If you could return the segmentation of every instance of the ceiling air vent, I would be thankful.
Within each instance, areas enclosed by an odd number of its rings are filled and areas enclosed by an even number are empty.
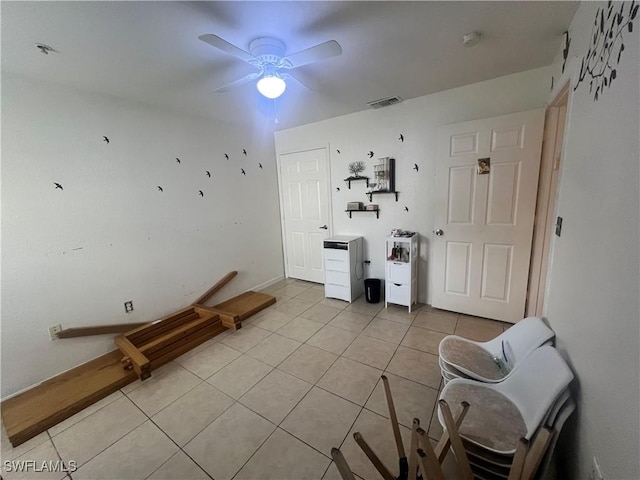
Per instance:
[[[372,108],[380,108],[396,104],[401,102],[402,100],[400,97],[396,96],[392,97],[386,98],[366,103]]]

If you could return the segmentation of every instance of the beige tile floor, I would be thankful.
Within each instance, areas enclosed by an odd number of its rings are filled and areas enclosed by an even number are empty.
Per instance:
[[[380,374],[388,375],[403,436],[407,447],[412,419],[417,416],[434,441],[442,434],[435,415],[435,402],[442,385],[437,359],[438,343],[445,335],[455,333],[483,342],[506,330],[507,324],[418,306],[409,314],[406,308],[367,303],[363,297],[352,303],[324,298],[324,286],[288,278],[264,290],[276,296],[277,303],[244,322],[242,330],[225,332],[156,371],[149,380],[130,385],[14,449],[2,429],[2,479],[11,480],[16,478],[69,480],[92,479],[274,479],[341,479],[330,455],[331,447],[339,447],[358,478],[367,480],[379,477],[353,439],[353,432],[360,431],[390,469],[397,474],[397,458]],[[78,466],[72,473],[42,471],[23,474],[7,471],[5,462],[13,460],[62,462]]]

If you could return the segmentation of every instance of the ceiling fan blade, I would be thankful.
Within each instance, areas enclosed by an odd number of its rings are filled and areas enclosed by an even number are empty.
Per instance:
[[[224,85],[213,90],[216,93],[224,93],[231,89],[249,82],[256,79],[260,77],[261,73],[259,72],[254,72],[243,77],[230,83]]]
[[[335,40],[331,40],[315,46],[287,56],[282,59],[283,68],[296,68],[311,63],[327,59],[342,54],[342,49],[339,43]]]
[[[216,35],[212,34],[202,34],[198,38],[208,44],[240,59],[246,62],[253,64],[260,62],[256,57]]]
[[[296,77],[291,75],[287,73],[281,73],[280,75],[285,81],[292,80],[306,89],[312,92],[316,91],[312,88],[306,83],[302,81]]]

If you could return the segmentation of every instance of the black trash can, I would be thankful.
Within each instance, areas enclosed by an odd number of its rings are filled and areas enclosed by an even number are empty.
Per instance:
[[[365,295],[367,303],[377,303],[380,301],[381,283],[381,279],[365,279]]]

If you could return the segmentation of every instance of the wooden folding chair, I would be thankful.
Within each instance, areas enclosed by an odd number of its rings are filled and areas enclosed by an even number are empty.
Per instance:
[[[548,427],[544,427],[539,430],[530,444],[526,439],[521,438],[515,453],[508,480],[531,480],[533,479],[554,435],[554,431]]]
[[[392,473],[368,444],[359,432],[354,432],[354,438],[362,450],[384,480],[447,480],[441,466],[450,449],[453,451],[458,468],[458,475],[455,480],[472,480],[474,475],[459,429],[469,409],[469,403],[462,401],[460,410],[455,417],[446,401],[442,399],[438,401],[445,423],[445,430],[434,449],[426,433],[420,426],[420,420],[414,417],[413,421],[409,457],[405,457],[392,398],[387,381],[383,380],[388,400],[392,421],[401,470],[403,459],[407,462],[406,477],[394,477]],[[508,480],[533,480],[540,464],[553,438],[554,431],[548,427],[543,427],[537,433],[531,443],[521,437],[510,467]],[[343,480],[351,480],[355,478],[339,449],[334,448],[331,453]]]
[[[399,475],[397,479],[369,445],[359,432],[355,432],[353,436],[356,442],[384,480],[417,480],[421,471],[423,480],[445,480],[441,465],[448,452],[449,448],[453,448],[458,463],[463,465],[460,470],[465,473],[464,480],[471,480],[472,476],[458,432],[458,428],[462,422],[469,408],[469,404],[464,401],[461,405],[461,409],[455,420],[446,402],[442,401],[446,409],[446,414],[450,420],[451,428],[444,432],[435,450],[431,445],[426,433],[420,426],[420,420],[414,417],[409,458],[407,458],[402,440],[392,395],[387,377],[383,375],[382,378],[395,442],[399,460]],[[352,474],[347,463],[339,449],[332,449],[332,455],[343,480],[351,480]]]

